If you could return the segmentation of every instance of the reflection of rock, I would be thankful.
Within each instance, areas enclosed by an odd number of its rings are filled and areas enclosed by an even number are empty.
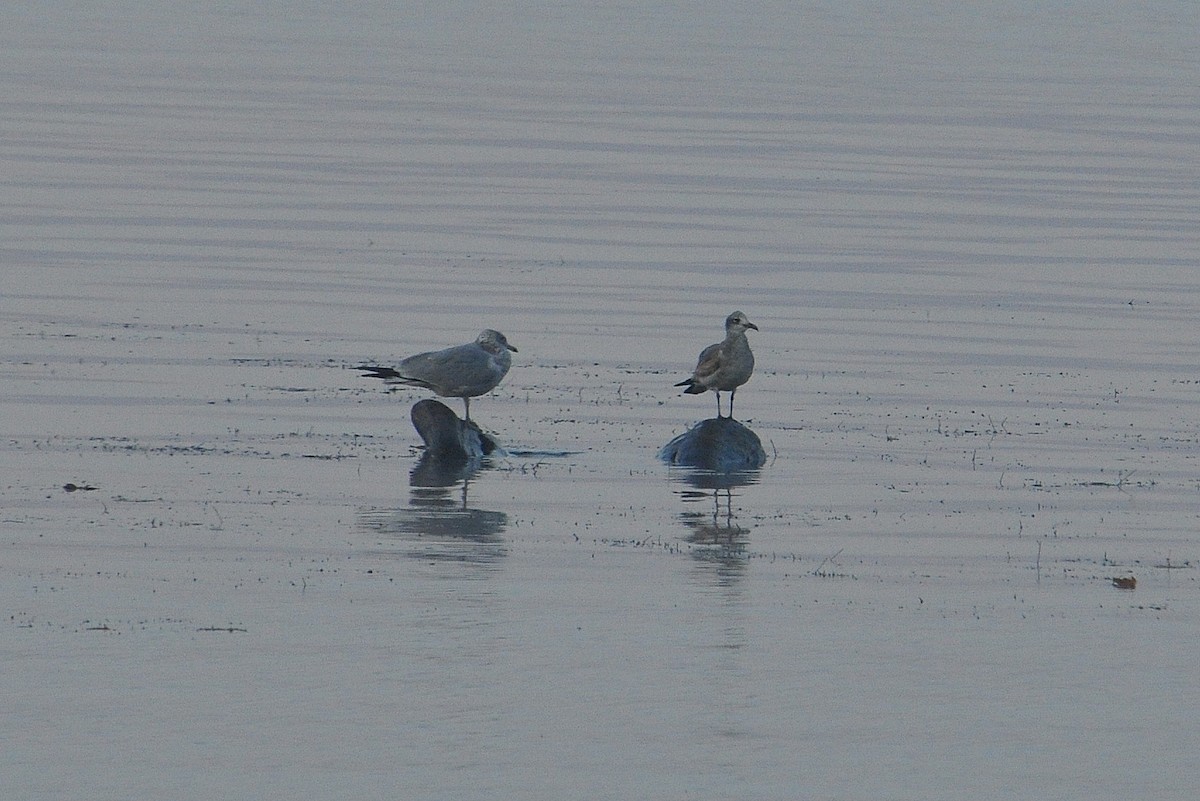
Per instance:
[[[679,471],[676,477],[680,480],[685,481],[693,487],[702,491],[698,495],[707,496],[707,490],[728,490],[757,483],[759,476],[759,469],[722,472],[705,469],[693,468]]]
[[[732,501],[734,488],[753,484],[758,480],[759,470],[766,461],[766,454],[757,435],[746,426],[730,418],[717,418],[702,420],[686,432],[670,441],[658,454],[666,463],[687,469],[672,470],[673,478],[695,488],[679,493],[686,503],[710,499],[713,505],[710,514],[693,510],[681,513],[680,520],[689,531],[687,541],[693,546],[690,552],[698,561],[715,567],[717,579],[722,586],[734,586],[744,573],[749,529],[736,524]]]
[[[497,442],[489,435],[483,432],[474,421],[464,421],[444,404],[431,398],[420,401],[413,406],[411,416],[414,427],[425,443],[425,451],[410,475],[411,486],[445,487],[469,478],[477,472],[484,456],[491,454],[499,449]]]
[[[410,485],[414,487],[451,487],[462,481],[469,480],[480,470],[482,459],[441,459],[427,452],[420,457],[410,473]]]
[[[713,418],[701,421],[686,432],[674,438],[660,450],[659,457],[670,464],[726,473],[736,471],[757,469],[766,463],[766,454],[758,437],[753,431],[741,423],[730,418]]]
[[[444,488],[414,487],[409,508],[371,510],[360,513],[359,523],[361,527],[408,543],[407,555],[432,562],[442,561],[484,564],[495,562],[506,554],[506,545],[501,535],[507,527],[508,515],[503,512],[469,508],[467,501],[468,485],[464,482],[460,500]]]
[[[416,534],[441,539],[451,538],[479,542],[499,542],[499,536],[507,527],[507,515],[502,512],[468,508],[464,498],[461,502],[443,493],[434,494],[428,490],[419,489],[414,491],[409,508],[393,510],[373,517],[371,527],[381,531],[396,534]]]

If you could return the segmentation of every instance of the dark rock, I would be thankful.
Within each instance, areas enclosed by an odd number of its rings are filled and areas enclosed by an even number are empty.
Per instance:
[[[767,457],[759,438],[752,430],[734,419],[719,417],[701,421],[686,432],[674,438],[660,450],[658,457],[669,464],[725,473],[760,468],[766,461]]]
[[[475,422],[461,419],[446,405],[432,398],[416,402],[411,411],[412,423],[425,444],[425,451],[414,468],[410,480],[414,486],[448,486],[477,472],[484,457],[498,450],[499,446],[495,439],[481,430]]]

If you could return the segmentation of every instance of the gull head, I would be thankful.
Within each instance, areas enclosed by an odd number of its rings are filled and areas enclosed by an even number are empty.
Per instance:
[[[759,330],[757,326],[749,320],[747,316],[741,311],[735,311],[727,317],[725,322],[726,332],[732,331],[742,333],[749,329]]]
[[[494,354],[499,354],[505,350],[517,352],[517,348],[509,344],[504,335],[496,330],[489,329],[485,329],[477,336],[476,343],[485,350]]]

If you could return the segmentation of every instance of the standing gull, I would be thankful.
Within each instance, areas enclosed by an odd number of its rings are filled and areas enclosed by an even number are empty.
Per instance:
[[[727,317],[725,322],[726,336],[723,342],[710,345],[701,352],[693,376],[675,385],[687,388],[683,391],[687,394],[701,394],[710,389],[717,394],[718,419],[721,415],[720,391],[730,391],[729,418],[733,417],[733,402],[736,389],[747,382],[753,372],[754,360],[746,335],[748,329],[759,330],[741,311],[735,311]]]
[[[505,376],[511,365],[510,352],[518,352],[499,331],[484,329],[474,342],[437,351],[417,354],[403,359],[396,368],[363,365],[357,368],[364,371],[364,376],[384,379],[388,384],[420,387],[432,390],[440,397],[463,397],[468,422],[470,398],[480,396],[494,389]]]

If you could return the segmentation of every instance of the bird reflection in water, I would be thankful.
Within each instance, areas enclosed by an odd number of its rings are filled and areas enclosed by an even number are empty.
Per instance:
[[[390,542],[403,545],[402,554],[428,562],[450,561],[489,565],[497,562],[507,554],[507,547],[502,534],[508,526],[508,515],[503,512],[472,508],[468,499],[470,479],[448,486],[413,486],[409,505],[403,508],[364,510],[360,515],[360,527],[381,534],[380,547],[387,547]]]
[[[711,507],[705,511],[689,510],[680,513],[679,518],[689,530],[687,541],[695,545],[717,546],[740,552],[744,551],[750,529],[737,523],[733,502],[735,496],[734,489],[757,482],[757,471],[744,471],[728,474],[716,474],[706,471],[690,471],[680,471],[676,475],[693,488],[678,492],[684,503],[694,503],[711,502]]]
[[[686,503],[699,503],[711,500],[711,511],[685,510],[678,517],[688,530],[687,540],[693,547],[690,551],[695,558],[716,564],[720,582],[727,584],[741,575],[745,568],[749,529],[737,524],[732,503],[735,489],[757,482],[759,470],[766,460],[766,455],[756,434],[743,424],[728,418],[716,418],[702,421],[664,446],[659,458],[673,466],[672,477],[691,487],[678,493]]]

